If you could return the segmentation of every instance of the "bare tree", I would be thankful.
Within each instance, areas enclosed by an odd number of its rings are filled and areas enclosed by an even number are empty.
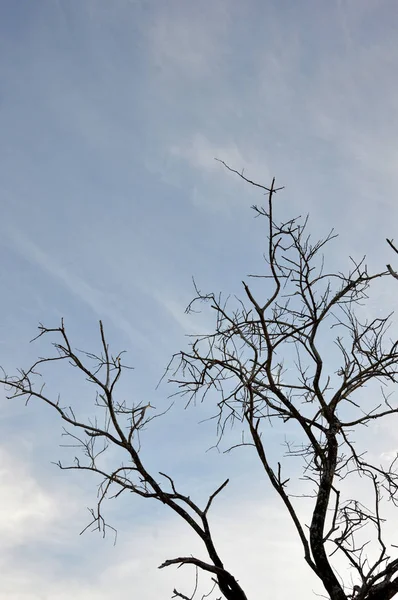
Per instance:
[[[243,281],[244,301],[199,292],[187,310],[191,311],[198,301],[208,303],[215,316],[215,325],[212,333],[193,337],[188,350],[174,354],[165,376],[189,402],[197,398],[214,403],[218,427],[218,445],[224,439],[225,425],[230,422],[238,424],[246,436],[233,447],[250,446],[295,526],[306,562],[322,583],[331,600],[389,600],[398,593],[398,558],[393,558],[383,527],[383,508],[385,499],[397,504],[398,479],[396,458],[387,466],[374,464],[365,453],[357,450],[355,434],[358,428],[395,415],[398,410],[389,400],[389,387],[395,384],[398,372],[398,342],[390,340],[387,332],[391,317],[365,319],[359,316],[371,285],[377,279],[391,276],[391,269],[370,275],[363,261],[352,261],[348,272],[326,272],[322,251],[336,236],[332,233],[314,244],[306,233],[307,219],[295,218],[280,223],[274,216],[275,180],[268,189],[222,163],[246,182],[265,192],[268,198],[267,207],[253,206],[256,215],[265,220],[268,240],[265,257],[265,273],[252,276],[252,286]],[[101,511],[103,501],[115,488],[115,497],[126,491],[161,502],[177,513],[202,541],[208,557],[206,562],[191,555],[167,559],[160,567],[190,564],[210,574],[223,596],[229,600],[246,600],[246,595],[234,575],[226,569],[216,547],[208,517],[213,502],[227,484],[227,479],[209,497],[204,507],[180,492],[171,474],[149,472],[140,453],[139,432],[155,417],[149,404],[128,406],[116,398],[117,385],[126,366],[121,355],[111,353],[100,322],[101,349],[98,354],[75,351],[63,323],[57,329],[40,326],[39,337],[56,335],[55,354],[38,360],[30,369],[2,378],[12,397],[42,400],[54,409],[69,428],[66,432],[83,451],[83,456],[67,467],[59,463],[60,468],[93,471],[103,477],[98,505],[92,513],[93,522],[101,532],[106,526]],[[70,362],[97,390],[96,404],[104,417],[80,421],[72,407],[63,407],[59,398],[48,395],[40,380],[40,367],[53,361]],[[312,502],[308,522],[300,518],[297,504],[300,500],[282,462],[272,462],[265,432],[276,421],[287,428],[294,422],[299,441],[288,441],[286,455],[301,459],[302,492]],[[360,476],[369,483],[372,493],[371,507],[366,506],[360,497],[347,496],[347,481]],[[111,472],[101,465],[101,456],[110,445],[125,452],[126,462]],[[352,569],[349,581],[343,581],[337,571],[336,561],[340,555]],[[365,391],[372,384],[376,384],[379,399],[375,401]],[[181,592],[174,590],[174,597],[189,598]],[[333,359],[329,358],[334,341]]]

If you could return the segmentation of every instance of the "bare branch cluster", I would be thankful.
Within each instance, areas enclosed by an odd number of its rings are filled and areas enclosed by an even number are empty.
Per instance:
[[[69,438],[71,447],[79,449],[85,460],[76,455],[73,464],[64,466],[60,461],[57,466],[66,470],[91,471],[101,476],[97,506],[91,510],[92,520],[83,531],[93,526],[104,535],[109,527],[102,514],[102,503],[107,498],[116,498],[126,491],[145,498],[152,498],[166,505],[182,518],[191,529],[200,537],[208,554],[209,562],[192,557],[181,557],[165,561],[159,568],[174,565],[191,564],[212,575],[226,599],[246,600],[245,594],[235,579],[224,567],[213,542],[208,516],[213,501],[228,483],[227,479],[210,495],[204,508],[200,508],[190,497],[179,492],[172,477],[164,473],[158,473],[161,479],[147,470],[141,458],[139,432],[154,419],[165,413],[150,414],[152,407],[149,403],[129,406],[117,400],[116,389],[123,371],[129,367],[122,362],[122,353],[113,356],[106,341],[102,323],[100,321],[101,354],[74,351],[62,320],[59,328],[50,328],[40,325],[38,337],[56,334],[58,341],[53,343],[55,355],[39,359],[28,371],[20,370],[17,376],[10,377],[4,373],[1,381],[9,391],[8,398],[24,397],[27,403],[33,399],[40,400],[51,406],[71,429],[64,429],[64,435]],[[40,367],[53,361],[65,361],[78,370],[96,389],[95,405],[103,410],[103,419],[101,425],[97,419],[82,421],[76,418],[74,407],[63,407],[59,396],[54,399],[46,393],[44,384],[40,383]],[[111,471],[99,465],[98,460],[111,445],[123,451],[127,461]]]
[[[398,558],[391,558],[392,546],[386,542],[383,527],[383,498],[398,504],[397,456],[386,466],[375,465],[356,447],[354,435],[358,428],[398,414],[398,406],[390,401],[389,387],[396,384],[398,375],[398,341],[387,336],[391,315],[369,319],[358,316],[373,281],[397,275],[389,264],[384,272],[370,274],[364,261],[352,261],[347,273],[326,271],[322,251],[336,237],[333,231],[315,243],[307,233],[308,220],[298,217],[279,223],[274,214],[275,180],[267,187],[254,182],[221,161],[226,168],[268,195],[266,207],[253,206],[256,215],[265,221],[267,229],[266,272],[251,276],[251,285],[243,281],[244,301],[201,292],[195,284],[196,296],[186,310],[192,311],[198,303],[207,303],[215,316],[214,331],[191,338],[190,349],[174,354],[165,375],[189,403],[197,399],[215,402],[219,445],[223,439],[227,422],[243,426],[246,437],[233,447],[250,444],[296,528],[307,564],[320,580],[331,600],[389,600],[398,593]],[[129,368],[123,361],[123,353],[112,355],[100,321],[100,353],[74,351],[63,322],[56,329],[40,325],[38,337],[55,336],[54,355],[37,360],[29,370],[20,370],[15,378],[4,373],[0,381],[7,386],[9,397],[43,401],[57,412],[64,423],[69,445],[81,451],[70,466],[58,462],[59,468],[94,472],[101,476],[98,501],[90,524],[104,534],[108,526],[101,513],[104,500],[128,492],[158,501],[172,509],[202,541],[208,560],[190,556],[167,559],[158,567],[193,565],[196,571],[196,583],[191,597],[175,589],[172,597],[190,600],[197,594],[198,572],[205,571],[227,600],[246,600],[246,595],[235,577],[225,567],[215,545],[208,517],[213,502],[229,482],[227,478],[209,497],[203,508],[179,490],[170,474],[149,472],[141,456],[140,431],[161,415],[150,403],[129,404],[116,398],[122,372]],[[74,407],[61,405],[60,397],[53,398],[41,382],[41,367],[50,363],[67,361],[96,389],[95,405],[102,418],[78,419]],[[265,428],[276,421],[281,427],[294,423],[302,438],[299,444],[287,440],[287,455],[301,459],[303,480],[312,487],[312,506],[308,524],[299,517],[297,498],[283,464],[270,458],[270,449],[266,443]],[[359,476],[369,484],[374,502],[370,508],[357,497],[346,496],[345,481]],[[126,460],[110,471],[100,460],[109,447],[121,450]],[[335,567],[335,556],[341,556],[352,569],[351,584],[342,581]],[[380,387],[379,399],[370,405],[365,390],[372,383]],[[391,240],[387,240],[394,251],[398,251]],[[370,542],[374,559],[368,552]]]
[[[247,425],[250,439],[241,445],[253,445],[270,481],[282,500],[295,526],[303,547],[305,560],[320,579],[332,600],[351,598],[357,600],[391,598],[398,592],[398,578],[392,579],[398,569],[398,560],[390,561],[383,537],[380,504],[383,492],[396,505],[398,485],[397,460],[385,467],[370,464],[356,449],[351,439],[356,427],[397,414],[398,406],[391,404],[382,386],[396,383],[398,372],[398,342],[389,340],[387,334],[391,315],[370,320],[360,319],[356,310],[366,299],[372,281],[389,275],[389,270],[370,275],[364,262],[351,260],[352,267],[346,273],[326,272],[322,252],[325,246],[335,238],[333,231],[323,239],[314,243],[306,232],[308,220],[299,217],[279,224],[274,217],[274,196],[277,190],[274,180],[267,189],[268,201],[266,208],[253,206],[256,215],[266,219],[268,238],[266,274],[254,275],[255,283],[264,282],[260,296],[244,281],[245,301],[238,299],[230,309],[232,299],[203,293],[196,287],[197,296],[186,310],[193,310],[198,302],[209,304],[215,315],[215,327],[211,334],[194,337],[189,350],[175,354],[168,368],[169,379],[190,402],[198,397],[202,401],[215,393],[220,442],[228,422],[238,421]],[[262,434],[265,426],[275,420],[285,423],[294,421],[300,428],[304,441],[297,448],[288,443],[288,454],[303,457],[305,479],[315,486],[312,516],[308,526],[300,521],[289,486],[289,478],[283,475],[281,463],[271,464]],[[356,498],[343,500],[339,484],[353,473],[370,479],[374,496],[374,509],[366,509]],[[333,566],[335,552],[343,554],[354,571],[359,584],[349,592],[340,580]],[[367,544],[358,544],[359,533],[365,525],[373,525],[379,550],[377,559],[370,566],[365,551]],[[369,408],[365,405],[364,390],[370,382],[379,382],[381,401]],[[333,342],[339,358],[338,367],[333,375],[324,345],[334,332]],[[235,170],[246,182],[253,183]]]

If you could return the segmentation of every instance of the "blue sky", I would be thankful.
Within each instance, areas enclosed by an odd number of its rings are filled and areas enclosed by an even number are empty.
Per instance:
[[[192,275],[202,289],[238,293],[243,277],[260,267],[265,234],[260,220],[254,220],[249,207],[263,198],[213,161],[216,156],[266,185],[273,175],[286,189],[277,199],[281,217],[311,213],[310,230],[322,237],[332,226],[341,234],[330,255],[337,266],[347,265],[347,257],[366,255],[377,270],[394,260],[384,238],[393,237],[398,225],[398,148],[398,44],[396,39],[398,6],[394,0],[260,1],[29,0],[1,0],[0,5],[0,246],[2,254],[1,290],[0,363],[10,370],[27,364],[45,349],[28,343],[40,321],[54,327],[63,316],[77,346],[94,350],[98,343],[97,320],[102,319],[115,350],[126,349],[134,370],[120,392],[165,407],[169,390],[156,385],[171,354],[186,345],[185,334],[211,325],[206,313],[190,318],[183,312],[193,293]],[[132,591],[143,600],[169,598],[175,585],[190,587],[192,572],[155,569],[167,557],[196,551],[197,540],[167,511],[129,497],[107,505],[110,521],[120,529],[117,546],[92,534],[77,536],[89,517],[84,508],[95,504],[95,481],[60,472],[50,463],[67,452],[59,447],[61,426],[46,408],[1,401],[0,420],[1,528],[2,532],[0,600],[119,598]],[[307,598],[311,590],[321,591],[301,561],[300,549],[282,510],[247,455],[204,453],[214,440],[211,427],[195,424],[209,412],[209,406],[185,412],[178,405],[148,433],[147,456],[155,468],[168,468],[188,490],[203,498],[227,475],[233,479],[224,501],[215,506],[213,520],[223,555],[252,598],[264,589],[264,560],[269,567],[265,584],[272,598]],[[376,456],[393,451],[397,444],[393,425],[385,427],[370,449]],[[66,370],[51,383],[67,395],[85,394]],[[390,309],[395,287],[381,287],[370,301],[370,309]],[[288,564],[292,583],[280,583]]]

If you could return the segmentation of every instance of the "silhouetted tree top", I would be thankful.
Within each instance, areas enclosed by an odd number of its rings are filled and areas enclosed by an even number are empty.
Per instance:
[[[195,286],[196,296],[186,310],[191,312],[201,302],[215,315],[213,331],[192,337],[188,348],[174,355],[164,375],[188,404],[196,399],[212,403],[217,424],[217,444],[221,443],[227,423],[233,423],[245,434],[233,450],[249,445],[297,531],[306,564],[318,576],[330,600],[389,600],[398,593],[398,556],[395,546],[386,539],[383,512],[387,501],[397,506],[398,477],[396,456],[386,465],[374,464],[356,445],[359,428],[396,416],[398,406],[389,398],[398,375],[398,342],[387,335],[392,315],[361,317],[373,281],[397,276],[391,265],[381,272],[369,273],[364,260],[351,260],[346,272],[329,272],[325,266],[335,234],[314,242],[307,232],[309,219],[298,217],[280,221],[274,195],[282,190],[273,182],[267,187],[255,182],[223,163],[225,167],[267,195],[266,206],[253,206],[253,211],[266,224],[267,240],[263,272],[243,281],[243,298],[226,298],[216,293],[203,293]],[[215,584],[214,592],[230,600],[247,600],[237,575],[230,572],[219,553],[208,516],[214,501],[221,502],[227,479],[211,492],[204,506],[180,491],[172,474],[152,472],[143,461],[138,433],[162,414],[148,403],[127,403],[118,398],[118,382],[127,368],[123,353],[111,351],[101,321],[99,350],[92,352],[75,351],[63,321],[57,328],[40,325],[38,337],[53,338],[53,353],[36,361],[31,367],[13,376],[4,374],[1,380],[10,392],[8,398],[43,401],[59,414],[79,454],[70,465],[59,464],[59,468],[95,472],[103,478],[98,505],[92,512],[92,523],[103,533],[107,527],[101,511],[105,498],[128,492],[157,500],[176,513],[203,543],[206,559],[190,555],[167,558],[160,567],[194,565],[198,572],[207,572]],[[78,420],[76,407],[63,405],[60,397],[47,394],[40,371],[54,361],[73,366],[97,390],[91,419]],[[287,440],[286,457],[280,461],[272,459],[266,430],[276,422],[289,434],[291,423],[295,423],[295,440]],[[299,516],[296,484],[285,474],[288,457],[299,458],[302,493],[312,503],[308,521]],[[112,445],[124,452],[125,460],[114,471],[107,468],[103,453]],[[346,483],[360,477],[368,486],[367,505],[362,498],[349,495]],[[197,583],[191,596],[175,589],[172,596],[191,600],[197,592]],[[350,569],[344,575],[336,569],[342,559]],[[264,564],[264,586],[267,578],[267,564]],[[372,383],[372,396],[366,391]]]

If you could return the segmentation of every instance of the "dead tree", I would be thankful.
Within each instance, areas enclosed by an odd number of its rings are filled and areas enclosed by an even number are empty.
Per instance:
[[[251,446],[293,523],[302,546],[305,561],[322,583],[331,600],[389,600],[398,593],[398,558],[393,558],[383,527],[383,497],[396,505],[398,485],[397,459],[387,466],[374,465],[355,445],[355,433],[360,426],[370,426],[379,419],[394,418],[398,410],[389,400],[389,387],[395,385],[398,372],[398,342],[389,340],[387,333],[390,317],[366,319],[359,316],[373,280],[391,276],[390,270],[370,275],[363,261],[353,262],[346,273],[325,271],[322,253],[335,236],[332,231],[324,240],[313,243],[306,232],[307,219],[294,218],[280,223],[274,216],[275,180],[268,189],[224,165],[248,183],[267,193],[266,207],[253,206],[254,212],[266,223],[267,241],[264,273],[253,277],[251,286],[243,282],[244,300],[223,300],[221,296],[201,293],[196,287],[197,296],[187,310],[200,302],[207,302],[215,317],[215,328],[210,334],[194,336],[188,350],[174,354],[165,376],[189,402],[197,398],[214,403],[218,426],[218,443],[222,442],[226,424],[234,421],[247,435],[237,446]],[[209,497],[205,506],[199,506],[188,496],[181,493],[170,474],[149,472],[142,459],[139,438],[140,430],[158,416],[150,405],[129,405],[117,399],[117,385],[126,367],[122,354],[111,354],[100,322],[101,349],[98,354],[74,350],[63,322],[58,328],[40,326],[39,337],[56,335],[54,355],[39,359],[31,368],[1,379],[9,391],[9,397],[43,401],[55,410],[68,428],[66,432],[84,453],[69,466],[59,463],[59,468],[92,471],[103,477],[97,508],[92,512],[93,522],[101,532],[107,527],[100,511],[105,498],[128,491],[145,498],[156,499],[175,512],[202,541],[208,557],[207,562],[191,555],[168,559],[160,567],[189,564],[210,574],[223,596],[229,600],[246,600],[246,595],[234,575],[227,570],[216,548],[208,518],[212,503],[229,481],[224,481]],[[72,407],[64,407],[59,397],[52,397],[40,383],[40,369],[53,361],[70,363],[97,389],[96,404],[103,416],[81,421]],[[300,458],[302,466],[303,485],[311,485],[311,508],[307,523],[299,517],[296,489],[285,473],[285,463],[271,461],[265,431],[274,421],[287,428],[294,423],[301,436],[299,440],[288,442],[286,455]],[[357,475],[369,482],[372,492],[371,506],[365,506],[360,498],[347,496],[345,483]],[[101,465],[101,457],[110,445],[124,452],[125,461],[111,472]],[[336,570],[335,561],[340,554],[352,569],[350,581],[343,581]],[[365,388],[377,383],[379,399],[371,404]],[[174,596],[189,600],[186,595],[174,589]],[[329,356],[332,341],[335,349],[332,360]]]

